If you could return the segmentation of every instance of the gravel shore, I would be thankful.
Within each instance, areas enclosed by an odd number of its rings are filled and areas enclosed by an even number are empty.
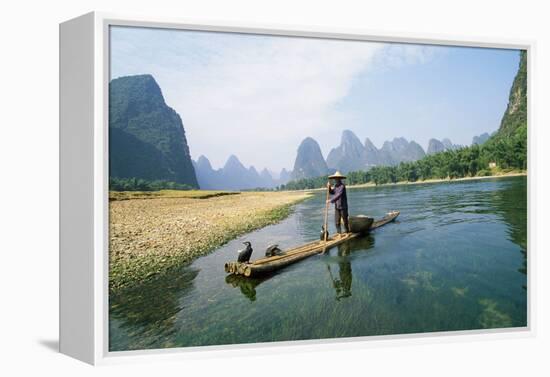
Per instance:
[[[239,194],[220,196],[203,199],[180,197],[120,200],[110,201],[109,287],[114,290],[133,285],[171,268],[179,266],[211,251],[240,235],[279,221],[289,215],[292,205],[309,197],[308,192],[244,192]]]

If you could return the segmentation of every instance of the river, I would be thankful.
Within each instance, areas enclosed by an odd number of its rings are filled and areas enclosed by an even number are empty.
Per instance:
[[[403,185],[348,189],[350,215],[367,214],[377,218],[394,209],[402,212],[396,221],[376,230],[368,236],[334,248],[325,254],[314,256],[290,266],[264,279],[240,279],[224,274],[224,262],[235,259],[243,241],[251,241],[254,251],[252,259],[261,258],[268,244],[277,243],[284,249],[317,239],[323,222],[324,194],[319,192],[312,198],[295,206],[293,214],[281,222],[235,239],[209,255],[199,258],[192,263],[137,288],[124,291],[110,298],[109,330],[109,351],[297,340],[461,330],[518,327],[527,326],[527,177],[514,177],[431,184]]]

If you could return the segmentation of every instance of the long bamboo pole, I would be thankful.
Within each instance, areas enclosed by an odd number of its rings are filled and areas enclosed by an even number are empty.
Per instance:
[[[327,242],[328,228],[328,221],[329,197],[330,191],[329,186],[330,182],[328,182],[327,186],[327,190],[325,206],[324,226],[324,239],[325,243]]]

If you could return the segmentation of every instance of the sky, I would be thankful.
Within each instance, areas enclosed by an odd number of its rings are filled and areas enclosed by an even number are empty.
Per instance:
[[[469,145],[473,136],[497,130],[507,105],[509,91],[519,63],[519,50],[454,47],[431,45],[384,43],[228,33],[129,27],[111,27],[110,78],[150,73],[161,87],[167,105],[175,109],[182,118],[192,159],[205,155],[216,169],[222,167],[231,154],[235,154],[244,165],[278,172],[283,168],[292,169],[299,144],[305,137],[312,137],[319,142],[325,159],[331,148],[339,146],[342,130],[351,129],[363,143],[367,136],[379,149],[384,141],[399,137],[414,140],[426,149],[430,138],[449,138],[454,144]]]

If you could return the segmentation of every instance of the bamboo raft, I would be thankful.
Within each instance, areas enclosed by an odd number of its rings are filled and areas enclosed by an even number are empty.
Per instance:
[[[248,277],[254,277],[275,271],[313,255],[322,253],[331,248],[355,238],[360,237],[366,233],[347,233],[340,237],[329,237],[327,241],[321,240],[308,243],[298,247],[287,250],[284,254],[263,258],[250,262],[245,263],[233,262],[227,262],[224,267],[226,273]],[[373,230],[393,221],[398,217],[400,211],[392,211],[381,219],[373,221],[368,231]]]

